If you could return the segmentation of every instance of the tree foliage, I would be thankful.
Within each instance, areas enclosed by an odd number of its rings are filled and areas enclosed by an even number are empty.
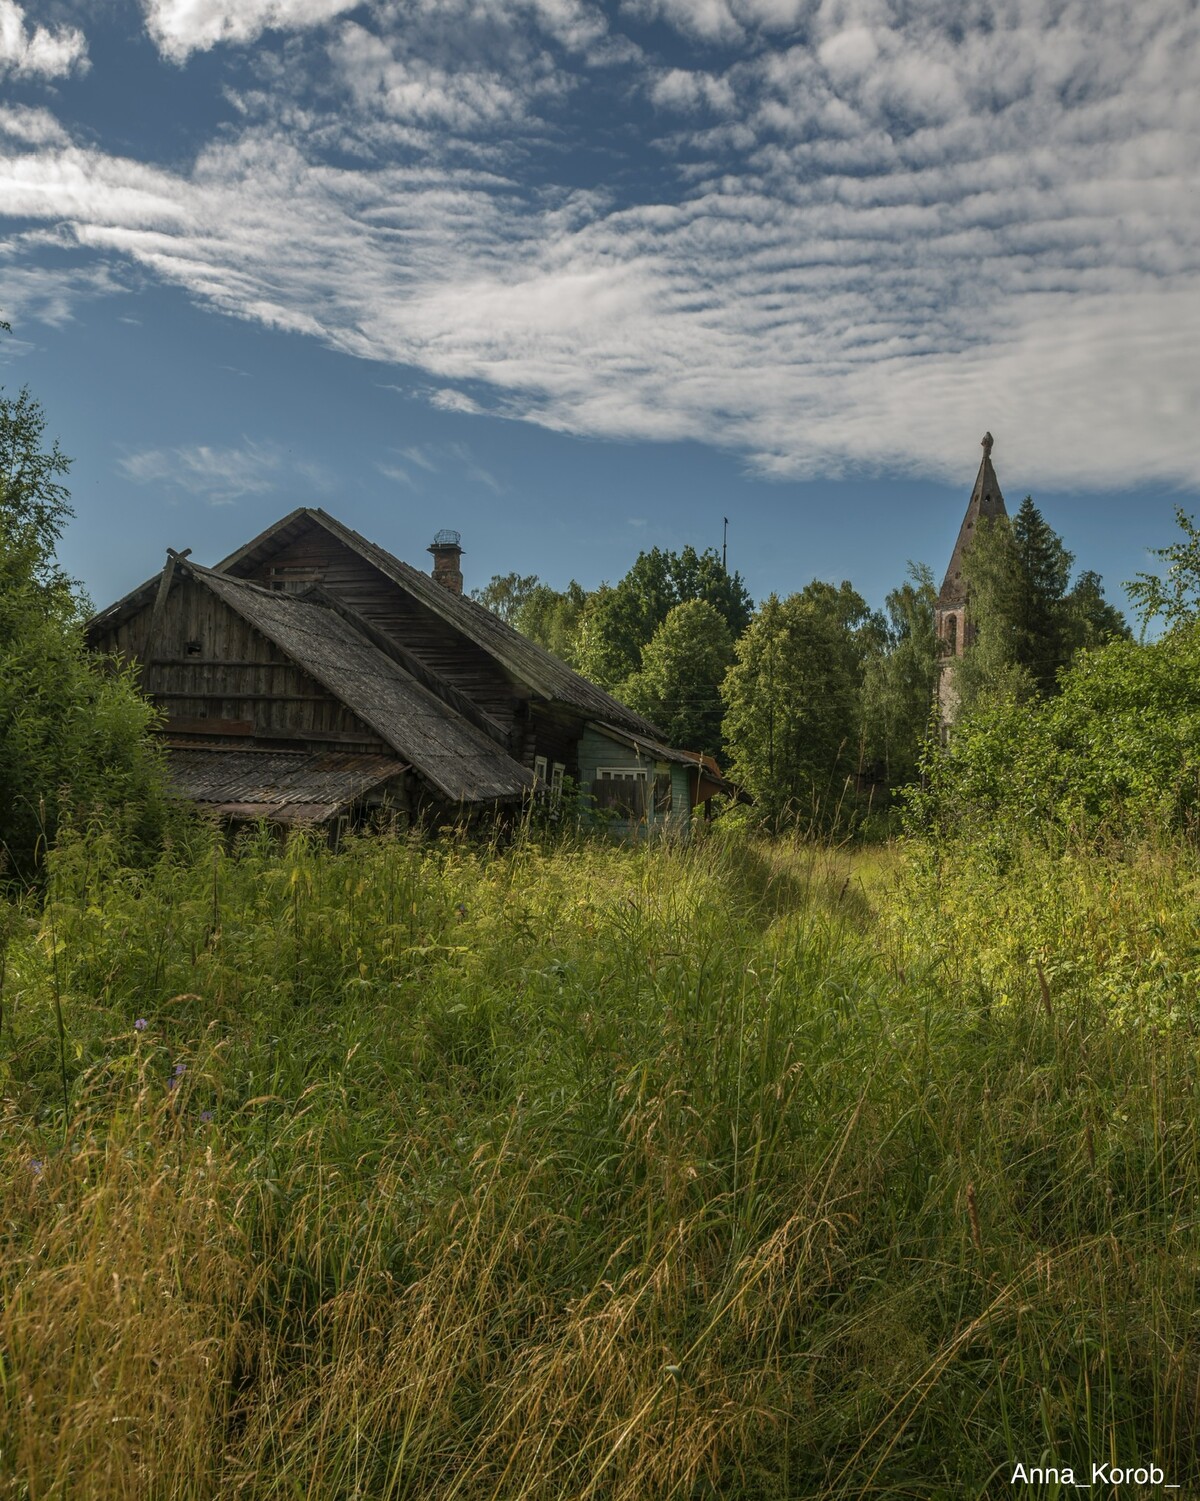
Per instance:
[[[947,836],[989,839],[993,834],[1038,836],[1049,830],[1136,829],[1196,821],[1200,796],[1200,624],[1184,625],[1157,642],[1140,644],[1123,637],[1080,655],[1060,679],[1060,692],[1052,699],[1021,702],[1013,696],[994,696],[958,721],[948,751],[930,757],[928,787],[911,793],[910,806],[916,821]]]
[[[576,665],[576,645],[580,617],[587,597],[581,585],[573,579],[565,590],[560,591],[541,581],[537,575],[510,575],[494,575],[487,585],[472,592],[472,598],[492,611],[524,635],[572,666]]]
[[[1168,632],[1187,625],[1200,617],[1200,533],[1194,521],[1181,507],[1175,513],[1177,523],[1183,535],[1181,539],[1163,548],[1152,550],[1167,566],[1163,573],[1140,572],[1125,587],[1137,609],[1143,632],[1157,619],[1161,619]]]
[[[733,777],[753,795],[759,813],[768,821],[789,817],[832,824],[843,802],[846,781],[858,766],[864,634],[872,624],[865,602],[847,582],[839,588],[815,580],[800,593],[782,600],[771,594],[735,646],[735,660],[722,687],[727,709],[723,728]]]
[[[45,420],[40,406],[24,388],[14,399],[0,394],[0,880],[28,881],[36,874],[41,857],[64,816],[102,817],[126,837],[128,850],[154,840],[167,811],[161,757],[149,734],[155,711],[138,693],[130,672],[97,663],[85,649],[82,631],[83,600],[55,560],[55,546],[71,513],[68,494],[61,482],[70,465],[56,444],[44,445]]]
[[[922,564],[909,564],[909,580],[888,595],[880,630],[866,654],[862,697],[862,730],[867,761],[876,767],[886,785],[894,789],[915,779],[929,730],[937,681],[938,659],[935,618],[937,591],[930,568]]]
[[[725,619],[707,599],[688,600],[672,608],[643,652],[641,669],[629,679],[623,691],[624,702],[659,726],[673,746],[716,754],[721,750],[723,705],[720,688],[733,657],[733,643]]]
[[[603,585],[588,597],[580,622],[577,652],[579,669],[596,683],[619,696],[623,685],[641,669],[643,652],[674,606],[692,600],[704,600],[719,613],[732,637],[737,638],[749,623],[753,604],[739,574],[728,574],[715,549],[699,552],[689,544],[678,553],[657,548],[641,553],[624,578],[615,586]]]

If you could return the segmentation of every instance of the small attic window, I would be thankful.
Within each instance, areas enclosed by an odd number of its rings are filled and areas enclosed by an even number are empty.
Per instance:
[[[185,654],[190,657],[201,656],[202,648],[202,642],[193,640],[185,643]]]

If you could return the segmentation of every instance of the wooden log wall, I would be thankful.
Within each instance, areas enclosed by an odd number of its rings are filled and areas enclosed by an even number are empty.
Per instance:
[[[320,684],[204,586],[187,577],[178,579],[157,611],[150,605],[116,628],[101,648],[137,659],[141,665],[141,687],[166,715],[170,732],[256,738],[311,747],[391,751],[376,734]],[[147,639],[154,620],[154,639]]]

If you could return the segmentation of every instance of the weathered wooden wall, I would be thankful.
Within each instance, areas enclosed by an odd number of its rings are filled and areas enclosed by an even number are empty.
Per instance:
[[[248,737],[315,748],[320,746],[390,752],[378,735],[274,645],[200,583],[185,576],[176,578],[163,604],[149,604],[97,643],[101,649],[139,660],[142,687],[166,715],[168,732],[190,735],[215,735],[231,740]]]

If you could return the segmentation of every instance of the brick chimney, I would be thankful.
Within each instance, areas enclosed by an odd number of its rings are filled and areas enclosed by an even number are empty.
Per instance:
[[[462,553],[460,532],[447,529],[438,532],[428,550],[433,556],[432,577],[454,594],[461,595],[463,591],[463,577],[460,565]]]

